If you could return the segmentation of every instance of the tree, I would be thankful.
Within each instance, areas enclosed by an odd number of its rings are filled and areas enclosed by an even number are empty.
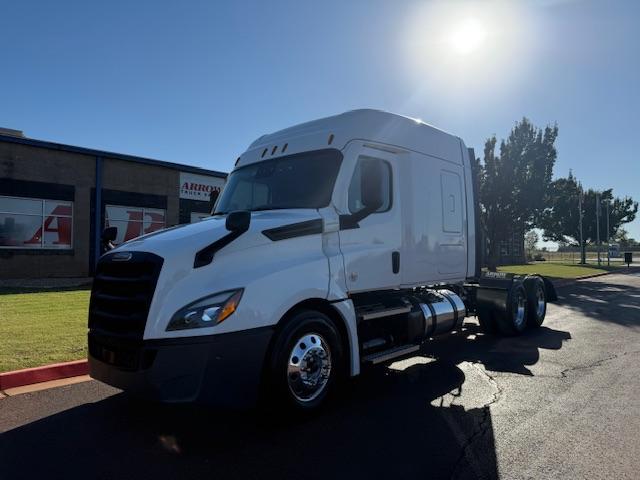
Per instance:
[[[638,246],[639,242],[633,238],[628,236],[628,231],[623,228],[619,228],[617,232],[614,234],[613,238],[614,242],[618,243],[622,248],[633,247]]]
[[[613,235],[613,240],[617,243],[618,243],[622,246],[628,244],[629,241],[628,232],[627,230],[623,228],[619,228],[617,232]]]
[[[490,270],[495,270],[498,260],[501,241],[506,240],[515,229],[523,232],[533,227],[539,219],[543,209],[557,154],[554,144],[558,133],[557,125],[544,127],[544,130],[536,127],[524,117],[511,131],[507,139],[500,142],[500,155],[496,156],[495,149],[497,141],[495,136],[487,139],[484,149],[484,163],[476,162],[479,174],[480,192],[479,196],[484,232],[487,240],[488,254],[487,263]]]
[[[524,238],[525,244],[525,248],[528,257],[532,258],[537,246],[537,244],[540,238],[538,234],[535,230],[531,230],[526,233]]]
[[[548,205],[542,215],[540,225],[544,230],[543,239],[561,242],[570,242],[575,245],[579,245],[583,252],[582,262],[584,262],[584,252],[587,244],[596,242],[598,234],[596,214],[597,210],[596,199],[599,192],[601,204],[600,213],[600,240],[604,241],[615,236],[621,226],[634,220],[638,209],[638,203],[629,197],[619,198],[613,196],[612,189],[608,189],[600,192],[590,189],[584,191],[571,172],[567,178],[560,178],[552,182],[548,198]],[[580,226],[579,197],[582,193],[583,241],[580,245]],[[607,228],[606,210],[605,204],[609,202],[609,232]]]

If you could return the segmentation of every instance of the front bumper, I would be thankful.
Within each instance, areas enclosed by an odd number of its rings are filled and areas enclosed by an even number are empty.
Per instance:
[[[132,340],[110,335],[103,335],[95,331],[89,331],[89,364],[91,377],[140,397],[163,402],[193,402],[238,407],[253,406],[257,400],[263,367],[268,346],[273,334],[273,329],[268,327],[217,335],[157,340]]]

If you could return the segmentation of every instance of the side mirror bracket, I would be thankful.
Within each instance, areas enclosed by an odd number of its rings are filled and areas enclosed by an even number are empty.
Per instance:
[[[101,240],[103,252],[102,253],[113,249],[116,246],[112,244],[116,240],[118,231],[117,227],[112,226],[104,229],[101,234]]]
[[[251,211],[242,210],[230,212],[227,216],[225,222],[225,227],[230,232],[196,253],[194,261],[194,268],[199,268],[210,264],[213,260],[215,253],[233,241],[248,230],[251,222]]]
[[[361,163],[360,191],[363,208],[353,214],[340,215],[340,229],[348,229],[359,228],[359,222],[368,216],[380,209],[384,202],[383,198],[382,183],[383,179],[382,162],[378,160],[368,160]]]

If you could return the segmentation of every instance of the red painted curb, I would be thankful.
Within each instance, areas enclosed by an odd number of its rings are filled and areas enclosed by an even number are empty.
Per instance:
[[[89,373],[89,369],[87,360],[79,360],[70,362],[54,364],[50,365],[8,372],[0,373],[0,390],[5,390],[11,388],[38,383],[66,378],[71,377],[85,375]]]

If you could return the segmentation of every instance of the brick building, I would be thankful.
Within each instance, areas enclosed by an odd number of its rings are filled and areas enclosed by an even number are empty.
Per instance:
[[[508,231],[505,239],[500,242],[500,250],[499,263],[500,265],[521,264],[526,263],[526,254],[524,246],[524,229],[522,228],[514,227]]]
[[[227,174],[190,166],[25,138],[19,131],[0,129],[0,278],[79,277],[91,275],[100,247],[100,234],[105,226],[118,226],[118,243],[171,225],[196,221],[209,213],[211,192],[220,192]]]

